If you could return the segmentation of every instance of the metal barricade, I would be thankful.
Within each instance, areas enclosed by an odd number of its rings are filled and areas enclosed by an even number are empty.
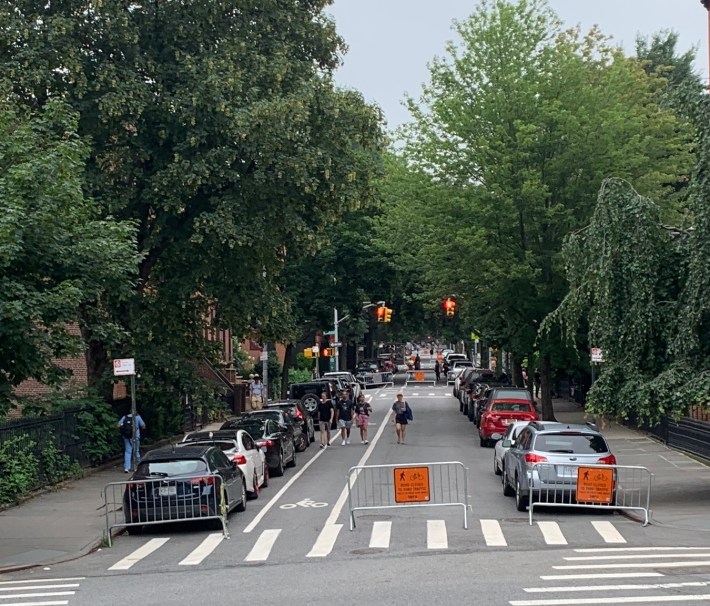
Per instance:
[[[365,389],[368,387],[394,385],[392,372],[378,372],[376,373],[369,373],[362,376],[363,381]]]
[[[642,513],[644,526],[648,525],[650,518],[650,508],[652,473],[645,467],[631,466],[572,463],[557,464],[547,463],[535,463],[529,473],[528,480],[530,487],[528,508],[529,512],[529,524],[533,525],[533,511],[536,506],[553,507],[567,507],[635,511]]]
[[[434,387],[437,383],[436,376],[434,369],[422,369],[418,370],[412,369],[408,369],[404,385],[405,389],[408,385],[415,384],[430,384]]]
[[[103,497],[106,521],[106,537],[110,548],[112,540],[112,529],[120,527],[136,527],[177,522],[214,520],[220,523],[224,537],[229,538],[227,523],[227,500],[221,476],[214,474],[191,474],[154,479],[131,480],[109,483],[104,487]]]
[[[355,515],[356,511],[420,507],[461,507],[463,512],[463,527],[468,529],[467,514],[470,509],[468,490],[468,470],[461,461],[355,466],[348,470],[348,501],[351,532],[355,527]]]

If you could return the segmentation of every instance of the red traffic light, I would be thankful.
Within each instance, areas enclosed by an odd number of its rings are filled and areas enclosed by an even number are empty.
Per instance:
[[[448,297],[443,301],[443,306],[446,316],[451,317],[455,315],[456,311],[456,301],[453,297]]]
[[[385,306],[381,306],[376,308],[376,316],[377,322],[385,322],[386,313],[387,309]]]

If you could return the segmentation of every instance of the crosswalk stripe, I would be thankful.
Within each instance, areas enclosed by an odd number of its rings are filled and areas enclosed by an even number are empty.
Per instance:
[[[444,520],[427,520],[427,549],[448,549],[448,539],[447,535],[446,524]]]
[[[252,549],[246,557],[244,561],[266,561],[268,558],[277,538],[281,532],[281,529],[267,529],[262,532]]]
[[[324,557],[330,554],[340,531],[343,525],[341,524],[326,524],[323,528],[311,550],[305,557]]]
[[[27,593],[12,594],[8,595],[2,596],[2,599],[17,599],[32,598],[43,597],[68,596],[75,595],[76,591],[64,591],[62,592],[49,592]],[[6,603],[5,606],[9,606]]]
[[[65,578],[58,578],[38,579],[22,580],[4,581],[0,581],[0,585],[12,585],[32,583],[56,582],[77,581],[85,580],[86,577],[67,577]]]
[[[702,557],[703,558],[710,558],[710,553],[656,553],[652,554],[640,554],[608,555],[586,556],[571,556],[563,558],[568,561],[583,561],[622,560],[654,559],[671,558],[677,558],[675,559]]]
[[[658,589],[675,589],[689,587],[708,587],[710,583],[701,581],[693,581],[689,582],[666,583],[630,584],[599,585],[577,586],[564,585],[563,586],[523,588],[526,593],[570,593],[600,591],[628,591],[632,590],[636,591]]]
[[[30,602],[19,602],[13,603],[3,604],[3,606],[65,606],[69,604],[68,600],[63,600],[59,601],[52,601]]]
[[[592,525],[606,543],[625,543],[627,542],[610,521],[591,521]]]
[[[537,524],[541,531],[546,544],[551,545],[566,545],[567,541],[562,532],[558,523],[551,521],[538,521]]]
[[[170,540],[167,538],[155,538],[150,540],[145,544],[109,568],[108,570],[127,570],[140,561],[161,547]]]
[[[502,547],[507,546],[507,542],[502,531],[499,521],[494,519],[481,519],[480,522],[482,532],[487,546],[500,546]]]
[[[699,566],[710,567],[710,560],[701,560],[699,561],[677,562],[665,562],[661,563],[657,562],[614,563],[553,566],[552,568],[558,570],[578,570],[613,569],[636,568],[655,568],[662,567],[663,569],[670,568],[697,567]]]
[[[572,580],[599,580],[606,579],[639,578],[664,577],[664,574],[657,572],[625,572],[623,573],[603,573],[581,574],[544,575],[539,577],[542,580],[563,580],[567,581]]]
[[[391,527],[392,523],[389,521],[375,521],[372,528],[369,546],[371,548],[388,549],[389,547],[391,535]]]
[[[617,597],[600,597],[590,598],[568,599],[534,600],[515,600],[508,602],[512,606],[570,606],[591,605],[593,606],[611,604],[645,604],[667,602],[681,602],[710,601],[710,595],[706,594],[699,595],[655,595],[639,596]]]
[[[29,590],[52,589],[61,589],[76,588],[80,586],[78,583],[72,583],[70,584],[64,584],[36,585],[34,584],[26,586],[20,587],[16,586],[12,587],[0,587],[0,591],[18,591],[20,590],[25,591]]]
[[[207,536],[198,547],[191,552],[186,558],[179,562],[179,565],[199,565],[207,556],[211,554],[222,541],[224,537],[222,533],[214,533]]]

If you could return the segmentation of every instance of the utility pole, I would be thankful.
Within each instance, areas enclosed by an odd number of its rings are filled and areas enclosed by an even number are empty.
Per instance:
[[[263,344],[263,348],[260,356],[262,363],[262,378],[263,390],[262,395],[264,407],[268,398],[268,343],[265,341]]]
[[[340,355],[339,336],[339,325],[338,312],[336,307],[333,308],[334,314],[334,336],[335,368],[335,372],[339,371],[339,359]]]
[[[708,14],[708,50],[709,48],[708,57],[708,89],[710,89],[710,0],[700,0],[701,3],[706,10]]]

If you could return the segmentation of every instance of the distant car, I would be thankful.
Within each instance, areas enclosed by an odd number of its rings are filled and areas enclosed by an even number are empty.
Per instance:
[[[265,460],[264,454],[254,441],[251,435],[245,431],[239,430],[207,431],[192,432],[185,435],[178,447],[183,447],[188,444],[211,445],[219,447],[229,460],[237,463],[247,481],[247,491],[252,498],[258,498],[260,487],[268,485],[269,473]]]
[[[505,433],[501,439],[497,441],[494,447],[493,467],[495,475],[502,475],[504,464],[504,460],[505,454],[514,443],[518,435],[523,428],[528,425],[528,421],[517,421],[509,425]]]
[[[233,510],[244,511],[247,503],[247,483],[243,473],[237,464],[230,461],[220,448],[210,445],[197,444],[175,449],[168,447],[151,451],[142,459],[130,480],[155,480],[155,482],[139,482],[127,484],[124,494],[123,509],[126,522],[132,524],[165,520],[184,520],[189,517],[197,520],[201,517],[219,515],[219,497],[215,491],[219,489],[214,479],[218,475],[225,489],[227,512]],[[140,534],[143,526],[126,526],[127,534]]]
[[[285,401],[271,401],[266,404],[265,409],[273,409],[277,408],[288,412],[294,417],[300,421],[302,425],[301,439],[297,444],[299,451],[304,451],[315,439],[315,433],[313,416],[307,411],[300,400],[287,400]]]
[[[287,427],[291,434],[296,449],[303,448],[304,439],[302,423],[287,410],[283,410],[279,408],[267,408],[262,410],[251,411],[244,414],[242,418],[265,418],[273,420],[279,425]],[[292,464],[295,465],[295,458]]]
[[[282,476],[286,465],[295,465],[296,459],[296,449],[291,428],[286,426],[280,425],[273,419],[253,416],[245,416],[228,421],[221,427],[232,429],[242,429],[248,432],[254,439],[256,444],[264,452],[265,458],[271,476]]]
[[[481,447],[488,445],[492,441],[500,439],[507,429],[508,425],[517,421],[534,421],[539,419],[538,413],[532,401],[522,398],[504,397],[489,397],[487,407],[481,417],[479,423],[478,430]]]
[[[362,387],[354,375],[348,371],[336,371],[332,372],[327,372],[323,374],[323,378],[337,377],[352,389],[354,399],[356,400],[362,392]]]
[[[452,353],[447,354],[444,358],[444,359],[450,367],[454,361],[457,360],[464,360],[464,361],[468,360],[468,358],[465,354],[452,352]]]
[[[447,384],[452,384],[465,368],[473,367],[473,363],[468,360],[460,360],[458,359],[451,362],[447,374]]]
[[[528,506],[531,494],[543,498],[564,498],[564,502],[573,502],[576,498],[577,474],[577,466],[587,464],[616,465],[616,458],[612,453],[606,440],[594,424],[569,424],[537,421],[530,423],[522,429],[515,443],[505,454],[503,480],[503,492],[505,496],[516,496],[516,509],[523,512]],[[536,463],[551,463],[542,476],[533,470]]]

